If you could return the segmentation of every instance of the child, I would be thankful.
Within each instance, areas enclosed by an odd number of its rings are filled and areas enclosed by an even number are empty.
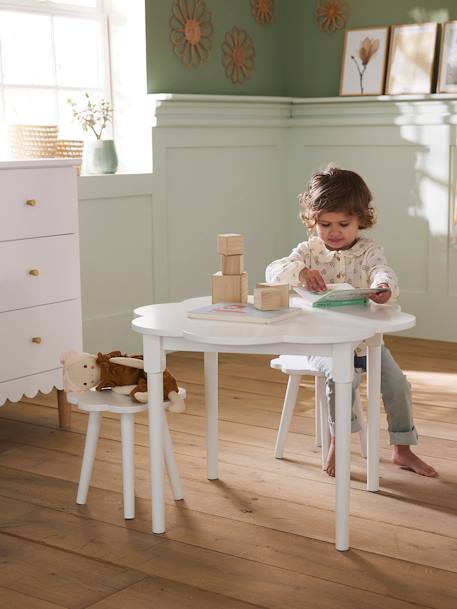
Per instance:
[[[321,291],[326,289],[326,283],[349,283],[355,287],[386,287],[387,291],[370,297],[375,302],[382,305],[399,294],[397,278],[393,270],[388,265],[382,248],[373,241],[359,235],[359,229],[369,229],[375,222],[374,211],[371,205],[372,195],[363,179],[357,173],[329,166],[323,171],[315,173],[311,179],[307,192],[300,195],[301,209],[300,217],[310,233],[315,229],[317,234],[297,246],[288,257],[272,262],[266,269],[267,282],[288,282],[290,286],[303,284],[311,291]],[[383,346],[381,354],[381,392],[387,417],[390,442],[393,446],[393,463],[424,476],[437,477],[437,472],[412,452],[410,446],[417,443],[417,431],[413,424],[410,388],[409,383],[387,348]],[[311,366],[325,374],[330,416],[332,440],[326,464],[326,470],[329,476],[335,476],[335,454],[334,431],[335,409],[334,384],[331,375],[331,359],[323,357],[308,357]],[[353,385],[353,396],[359,384],[362,371],[366,371],[366,352],[363,344],[357,347],[354,358],[355,373]],[[360,430],[360,425],[353,413],[352,418],[352,433]]]

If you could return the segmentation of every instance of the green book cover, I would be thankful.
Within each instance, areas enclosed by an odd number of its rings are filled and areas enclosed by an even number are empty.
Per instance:
[[[327,284],[327,291],[319,292],[312,292],[301,286],[294,287],[295,292],[301,296],[307,304],[313,307],[328,307],[367,304],[369,295],[374,294],[379,294],[385,292],[388,288],[355,288],[347,283],[341,283],[339,284]]]

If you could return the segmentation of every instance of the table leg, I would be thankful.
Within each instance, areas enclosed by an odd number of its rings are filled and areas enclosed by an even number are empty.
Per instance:
[[[164,483],[164,440],[163,436],[164,430],[163,387],[163,371],[165,367],[165,356],[161,344],[161,338],[154,336],[148,335],[143,337],[144,357],[144,364],[148,377],[148,402],[149,434],[149,451],[151,484],[152,530],[156,534],[165,532],[165,506]]]
[[[207,420],[207,476],[209,480],[213,480],[218,479],[218,382],[218,352],[204,352],[205,403]]]
[[[349,517],[350,495],[350,464],[351,430],[352,381],[354,373],[352,344],[342,344],[333,346],[333,377],[335,384],[335,420],[336,468],[335,472],[336,486],[336,549],[342,551],[349,550]]]
[[[367,440],[367,490],[374,492],[379,490],[379,439],[380,417],[380,389],[381,367],[381,356],[382,334],[377,334],[367,342],[368,346],[367,355],[367,383],[368,405]]]
[[[157,373],[148,373],[149,429],[149,444],[151,471],[151,491],[152,513],[152,529],[154,533],[163,533],[165,530],[165,506],[164,483],[164,457],[163,436],[164,422],[163,399],[163,372]]]

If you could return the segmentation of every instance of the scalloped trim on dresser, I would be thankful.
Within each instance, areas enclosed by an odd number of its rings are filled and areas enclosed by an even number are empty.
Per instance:
[[[0,407],[8,400],[12,402],[19,402],[24,395],[29,398],[35,397],[38,392],[46,394],[50,392],[55,388],[59,390],[63,390],[62,377],[62,368],[57,369],[28,376],[0,383]]]

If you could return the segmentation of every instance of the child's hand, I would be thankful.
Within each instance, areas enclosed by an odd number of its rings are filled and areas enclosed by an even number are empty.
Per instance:
[[[327,289],[325,282],[318,270],[311,270],[306,268],[301,271],[299,275],[299,279],[306,287],[310,291],[317,292],[321,292]]]
[[[387,303],[390,299],[392,294],[391,290],[387,284],[381,284],[376,286],[377,287],[381,288],[386,288],[388,289],[384,292],[377,294],[370,295],[369,298],[373,301],[378,304],[383,304]]]

